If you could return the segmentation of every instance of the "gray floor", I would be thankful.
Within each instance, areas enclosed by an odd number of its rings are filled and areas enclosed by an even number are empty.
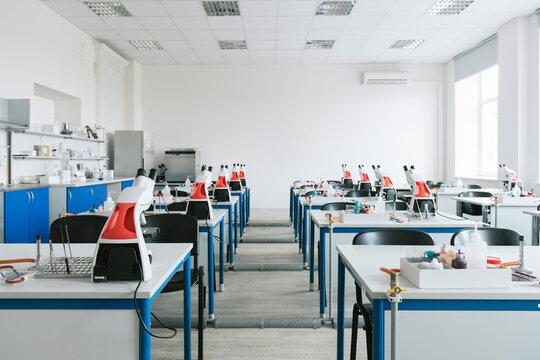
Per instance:
[[[296,271],[230,271],[225,273],[225,292],[215,292],[215,305],[216,323],[210,325],[204,332],[204,359],[333,359],[336,355],[336,333],[330,324],[319,322],[319,297],[318,292],[309,291],[309,270]],[[235,264],[291,264],[300,265],[302,262],[291,226],[284,226],[288,221],[288,210],[253,210],[250,221],[251,226],[246,229],[245,242],[238,245],[238,253],[235,257]],[[183,359],[183,334],[181,328],[178,335],[172,340],[152,339],[152,359]],[[175,317],[182,316],[182,293],[161,294],[153,305],[153,310],[159,317]],[[361,328],[359,332],[358,359],[366,359],[365,336]],[[197,334],[195,329],[192,333],[192,359],[197,359]],[[346,314],[350,313],[354,299],[353,291],[348,291],[346,301]],[[192,316],[196,318],[197,301],[196,286],[192,290]],[[346,329],[346,355],[349,355],[350,329]],[[158,333],[167,333],[165,329],[154,329]]]

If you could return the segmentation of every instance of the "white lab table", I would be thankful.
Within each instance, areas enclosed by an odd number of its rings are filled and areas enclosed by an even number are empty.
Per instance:
[[[150,335],[146,333],[139,323],[134,307],[134,292],[138,281],[122,281],[95,283],[88,278],[50,279],[40,279],[30,278],[22,283],[15,285],[0,283],[0,315],[3,329],[0,344],[2,351],[2,358],[11,359],[86,360],[105,359],[151,359]],[[191,244],[148,244],[148,249],[152,251],[152,279],[142,282],[137,293],[137,301],[143,321],[150,329],[151,311],[151,304],[174,274],[183,266],[185,274],[184,301],[184,329],[191,329],[191,271],[190,258]],[[0,244],[0,259],[34,258],[36,251],[35,244]],[[71,244],[73,256],[93,256],[96,244]],[[184,331],[184,359],[191,359],[191,331]],[[55,244],[55,254],[63,254],[62,244]],[[18,269],[23,269],[30,264],[12,264]]]
[[[451,360],[458,358],[499,360],[516,359],[533,359],[538,357],[538,335],[540,331],[540,287],[537,283],[515,282],[508,288],[462,289],[418,289],[401,275],[398,283],[408,291],[402,293],[403,302],[399,303],[398,328],[399,341],[397,346],[399,358],[422,360],[434,359]],[[373,306],[373,360],[390,359],[390,304],[386,299],[387,290],[391,287],[389,276],[378,269],[382,266],[389,268],[399,268],[399,258],[406,255],[407,246],[366,246],[338,245],[338,300],[337,323],[337,360],[344,360],[344,313],[350,309],[344,309],[345,281],[345,269],[364,290]],[[499,256],[503,262],[518,260],[519,246],[488,247],[488,255]],[[540,247],[525,247],[525,264],[533,269],[538,277],[540,267]],[[448,343],[448,341],[456,346],[433,353],[429,345]]]
[[[535,246],[539,246],[540,244],[540,211],[536,210],[526,210],[522,213],[533,216],[532,217],[531,238],[531,245]]]
[[[451,236],[461,229],[474,227],[476,223],[470,220],[445,214],[437,214],[428,220],[406,220],[405,211],[397,212],[396,217],[405,220],[401,223],[390,220],[387,214],[378,215],[372,214],[345,214],[344,222],[335,222],[332,226],[332,231],[330,235],[330,226],[325,214],[332,213],[334,217],[339,213],[317,210],[311,210],[311,222],[310,241],[309,247],[310,251],[309,261],[310,273],[310,290],[315,290],[314,277],[314,259],[316,235],[318,235],[320,244],[319,250],[320,252],[318,268],[320,274],[319,278],[320,306],[320,316],[324,318],[326,313],[325,309],[326,299],[326,283],[327,277],[330,284],[328,288],[331,296],[333,285],[337,279],[337,255],[333,250],[336,245],[351,244],[353,239],[356,234],[367,230],[387,228],[393,228],[417,230],[430,234],[436,244],[440,245],[444,243],[449,244]],[[325,241],[327,233],[332,240]],[[330,307],[329,318],[333,315]],[[332,304],[330,298],[327,304]]]
[[[471,189],[463,188],[451,187],[449,188],[441,188],[440,190],[432,192],[434,197],[435,197],[438,211],[440,211],[451,214],[457,214],[456,209],[457,204],[453,198],[459,195],[460,193],[472,191],[477,192],[488,192],[494,195],[499,195],[505,192],[501,189],[493,188]]]
[[[536,210],[540,202],[540,199],[532,197],[502,197],[503,202],[496,202],[489,198],[475,197],[452,197],[455,201],[482,206],[482,218],[484,223],[488,223],[494,227],[511,229],[525,236],[526,245],[531,245],[531,238],[529,235],[530,224],[527,217],[522,213],[526,210]]]

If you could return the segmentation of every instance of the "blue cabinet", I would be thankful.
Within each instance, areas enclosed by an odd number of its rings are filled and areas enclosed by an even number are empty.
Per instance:
[[[67,188],[67,204],[66,208],[68,213],[79,214],[79,213],[89,211],[94,205],[96,209],[106,201],[107,193],[107,185],[102,183],[101,185],[74,187]]]
[[[123,190],[128,187],[131,187],[133,184],[133,180],[128,180],[130,181],[122,181],[121,186],[121,190]]]
[[[4,239],[5,243],[31,243],[35,242],[36,235],[40,234],[43,242],[47,242],[49,235],[49,192],[48,188],[41,188],[39,189],[15,191],[5,193],[4,202]]]

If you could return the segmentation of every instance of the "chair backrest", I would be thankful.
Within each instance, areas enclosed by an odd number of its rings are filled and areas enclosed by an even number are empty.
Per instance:
[[[435,186],[434,182],[432,180],[428,180],[427,179],[426,184],[430,190],[431,189],[435,187]]]
[[[339,190],[343,189],[343,185],[341,184],[334,184],[336,185],[332,185],[333,189],[335,190]]]
[[[198,239],[199,229],[198,220],[194,217],[190,215],[174,213],[175,214],[155,214],[146,216],[147,226],[160,228],[157,236],[150,241],[154,243],[189,243],[193,244],[192,255],[194,256],[198,254]]]
[[[354,206],[355,204],[356,203],[348,202],[334,202],[332,203],[328,203],[321,206],[321,210],[332,210],[337,211],[342,210],[346,210],[347,206]]]
[[[476,230],[479,234],[481,239],[486,242],[490,246],[519,246],[519,238],[520,234],[513,230],[501,228],[479,228]],[[466,241],[468,241],[475,230],[473,229],[462,229],[453,234],[451,241],[452,246],[456,245],[458,246],[465,245]]]
[[[391,201],[392,201],[397,197],[397,193],[395,189],[388,189],[382,192],[386,195],[386,200]]]
[[[75,216],[68,216],[59,218],[54,220],[50,227],[50,233],[49,238],[55,243],[62,243],[62,238],[67,242],[64,223],[68,230],[69,243],[97,243],[102,230],[108,220],[108,216],[98,215],[77,215]]]
[[[168,205],[167,206],[167,210],[170,211],[186,211],[187,207],[187,201],[183,201],[181,202],[174,202]]]
[[[435,243],[430,235],[422,231],[405,229],[374,229],[372,230],[368,230],[357,234],[353,239],[352,245],[429,245],[434,245]]]
[[[188,197],[189,195],[189,193],[185,191],[177,190],[171,190],[171,195],[177,197]]]
[[[346,197],[361,197],[362,195],[361,196],[361,191],[359,190],[352,190],[348,192],[347,191]]]
[[[304,196],[307,197],[314,196],[312,195],[316,192],[314,191],[315,190],[306,192]]]
[[[408,205],[406,202],[397,200],[399,201],[396,201],[396,211],[401,211],[408,210]],[[394,208],[393,201],[391,202],[386,202],[385,205],[385,210],[388,212],[393,212]]]
[[[466,184],[465,187],[467,189],[482,189],[482,186],[481,185],[473,184]]]
[[[482,215],[482,206],[480,205],[471,204],[465,203],[461,203],[462,211],[463,214],[471,215],[473,216],[477,216]],[[490,197],[493,195],[492,194],[488,192],[478,191],[467,191],[459,194],[458,197]]]

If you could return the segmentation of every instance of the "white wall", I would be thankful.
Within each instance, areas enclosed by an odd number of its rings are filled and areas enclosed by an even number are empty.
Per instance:
[[[404,183],[402,164],[415,164],[419,172],[429,178],[436,178],[439,171],[439,150],[438,139],[442,108],[440,104],[444,71],[441,65],[408,65],[412,81],[408,86],[381,85],[364,87],[360,83],[361,73],[367,69],[396,69],[396,66],[328,65],[207,66],[143,66],[142,87],[142,123],[144,129],[155,132],[157,154],[163,154],[164,150],[173,147],[196,147],[201,149],[203,163],[215,166],[237,162],[246,163],[248,180],[253,188],[253,206],[259,208],[284,208],[288,206],[288,186],[296,179],[304,177],[315,178],[339,178],[341,173],[340,163],[348,163],[356,178],[358,164],[380,164],[398,185]]]

